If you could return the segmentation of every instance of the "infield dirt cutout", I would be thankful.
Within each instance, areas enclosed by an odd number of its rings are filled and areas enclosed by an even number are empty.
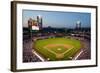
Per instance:
[[[72,48],[74,46],[67,44],[49,44],[43,47],[46,48],[51,48],[61,46],[65,47],[67,49],[68,48]]]
[[[64,55],[68,50],[69,49],[73,48],[73,46],[69,44],[49,44],[43,47],[45,48],[52,53],[54,53],[55,54],[57,59],[60,59],[64,57]],[[63,47],[67,50],[65,52],[61,53],[57,53],[51,50],[52,48],[56,48],[57,50],[61,50],[63,49],[59,48],[58,49],[55,47],[60,47],[61,46]]]

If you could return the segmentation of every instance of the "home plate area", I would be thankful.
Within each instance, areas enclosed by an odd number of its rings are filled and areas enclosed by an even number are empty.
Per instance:
[[[56,58],[59,59],[63,58],[65,56],[62,54],[56,54]]]

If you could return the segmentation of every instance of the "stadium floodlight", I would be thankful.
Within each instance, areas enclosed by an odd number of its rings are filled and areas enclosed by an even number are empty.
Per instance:
[[[76,23],[76,28],[81,28],[81,21],[79,19]]]
[[[42,18],[42,16],[40,15],[37,16],[40,18]]]
[[[78,20],[77,23],[78,24],[80,24],[82,22]]]

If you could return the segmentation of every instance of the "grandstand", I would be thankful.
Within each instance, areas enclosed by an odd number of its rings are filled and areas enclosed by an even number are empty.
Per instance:
[[[65,32],[65,28],[58,28],[46,27],[48,28],[43,28],[41,29],[43,30],[39,31],[32,32],[32,35],[30,35],[29,31],[28,33],[29,29],[27,28],[23,28],[23,62],[40,62],[42,61],[40,57],[38,57],[41,56],[46,61],[50,60],[50,58],[45,59],[43,55],[37,51],[33,49],[37,49],[35,47],[35,43],[37,40],[41,40],[46,39],[59,37],[57,38],[66,38],[79,40],[83,46],[82,46],[78,52],[74,54],[74,56],[69,59],[71,60],[75,59],[78,60],[85,59],[89,59],[91,58],[90,53],[91,55],[90,48],[90,43],[91,37],[90,39],[91,34],[90,33],[90,29],[88,28],[84,28],[79,31],[78,29],[78,31],[75,29],[66,29],[67,31],[66,30]],[[38,56],[31,51],[33,51],[33,50],[37,52],[37,54],[40,56]],[[78,57],[78,55],[81,51],[81,53]],[[30,38],[31,37],[33,38]]]

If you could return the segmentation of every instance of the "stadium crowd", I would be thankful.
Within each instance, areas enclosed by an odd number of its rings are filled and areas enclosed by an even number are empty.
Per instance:
[[[23,43],[23,60],[24,64],[26,62],[40,62],[41,60],[33,53],[32,52],[32,45],[31,47],[32,43],[31,42],[33,41],[26,39],[28,40],[24,40]]]

